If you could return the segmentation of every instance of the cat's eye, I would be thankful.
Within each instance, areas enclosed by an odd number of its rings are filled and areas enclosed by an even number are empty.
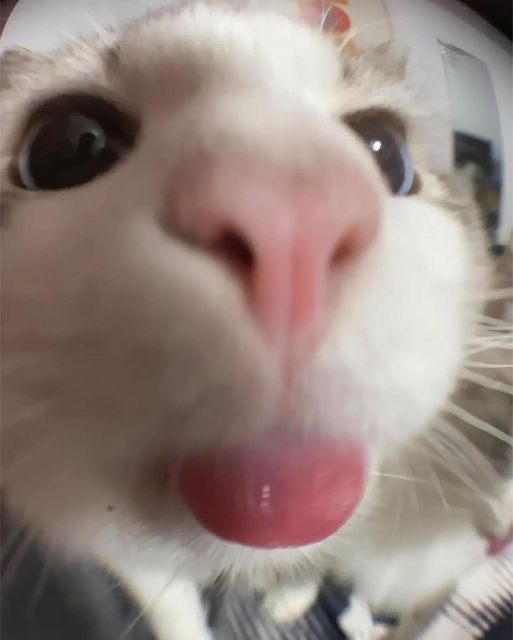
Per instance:
[[[418,181],[416,177],[411,156],[406,141],[405,137],[400,128],[395,126],[390,120],[381,115],[364,114],[360,116],[349,118],[347,122],[351,127],[362,139],[368,147],[370,152],[376,161],[388,183],[393,194],[400,195],[408,195],[416,192]]]
[[[124,115],[113,105],[103,99],[90,96],[66,96],[54,101],[44,106],[32,117],[22,141],[16,164],[16,176],[19,186],[28,190],[56,190],[69,188],[87,183],[112,168],[126,153],[133,146],[136,134],[136,127],[131,119]]]

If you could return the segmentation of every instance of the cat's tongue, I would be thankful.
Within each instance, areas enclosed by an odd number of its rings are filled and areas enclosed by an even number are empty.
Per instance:
[[[273,548],[306,545],[320,541],[336,531],[349,517],[362,497],[366,479],[366,456],[362,447],[351,443],[289,442],[276,445],[244,446],[198,455],[185,459],[178,478],[179,489],[189,509],[203,526],[212,533],[225,540],[255,547]]]

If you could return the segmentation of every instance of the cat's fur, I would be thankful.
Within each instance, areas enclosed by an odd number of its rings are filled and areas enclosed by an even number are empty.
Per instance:
[[[404,82],[404,65],[382,47],[353,59],[317,30],[243,2],[215,9],[203,3],[183,11],[164,12],[47,57],[14,51],[3,65],[2,182],[5,227],[3,241],[3,482],[6,504],[54,545],[96,558],[122,579],[149,615],[159,640],[201,640],[209,636],[196,590],[222,575],[268,592],[267,608],[280,619],[300,614],[315,596],[317,582],[328,573],[351,584],[375,611],[409,615],[438,603],[460,574],[486,551],[483,532],[504,530],[507,515],[500,476],[470,440],[464,425],[451,426],[443,408],[453,392],[461,405],[476,391],[456,385],[491,283],[484,233],[469,192],[428,171],[423,152],[431,124]],[[173,201],[196,185],[176,179],[186,153],[208,151],[221,167],[229,158],[306,173],[313,181],[323,178],[324,163],[313,162],[333,145],[345,145],[347,153],[361,154],[361,145],[343,122],[344,115],[375,108],[392,110],[405,124],[421,187],[417,196],[384,198],[381,232],[375,246],[337,281],[332,322],[314,355],[296,371],[293,388],[285,390],[305,429],[355,429],[371,450],[373,474],[366,496],[347,525],[325,542],[299,549],[256,550],[221,541],[200,528],[175,495],[162,494],[151,482],[149,469],[164,451],[182,451],[239,439],[262,429],[285,396],[272,358],[255,331],[236,280],[212,259],[157,223],[162,216],[173,217]],[[55,95],[74,91],[104,95],[141,121],[140,142],[127,158],[104,176],[79,188],[52,193],[25,192],[13,186],[11,169],[24,124],[35,105]],[[510,398],[504,395],[499,427],[508,430]]]

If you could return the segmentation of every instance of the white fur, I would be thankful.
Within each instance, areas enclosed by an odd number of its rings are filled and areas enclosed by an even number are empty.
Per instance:
[[[288,623],[293,621],[302,616],[314,603],[316,599],[318,591],[318,585],[314,582],[302,582],[304,583],[289,584],[273,588],[268,591],[263,601],[263,607],[271,617],[275,621],[279,623]]]
[[[366,602],[361,600],[356,596],[351,596],[349,600],[348,608],[340,614],[337,620],[339,627],[350,640],[374,640],[373,635],[374,625],[371,613]]]
[[[272,584],[275,571],[295,570],[315,577],[328,571],[356,582],[359,593],[373,604],[405,611],[446,588],[471,556],[458,557],[457,549],[479,551],[469,513],[447,512],[443,531],[435,542],[423,533],[444,508],[431,496],[434,513],[418,520],[414,509],[404,509],[401,525],[407,532],[383,544],[383,527],[392,533],[391,517],[377,506],[383,487],[376,480],[349,524],[328,541],[302,549],[255,550],[223,542],[201,529],[175,495],[161,495],[152,484],[149,471],[164,452],[185,453],[202,446],[237,440],[265,429],[283,408],[296,413],[301,428],[332,434],[352,433],[367,444],[375,471],[389,454],[427,428],[454,387],[471,325],[467,305],[472,280],[480,277],[469,233],[460,220],[436,203],[433,192],[407,198],[383,196],[381,233],[370,251],[338,276],[334,284],[334,312],[317,351],[295,374],[294,386],[283,389],[277,364],[254,327],[237,282],[214,259],[186,245],[161,226],[163,218],[175,224],[176,202],[192,193],[195,176],[184,169],[190,153],[207,152],[217,166],[281,167],[285,176],[300,171],[321,184],[339,157],[361,165],[382,194],[384,185],[359,141],[339,120],[344,114],[376,105],[403,107],[399,88],[365,74],[344,82],[336,47],[313,30],[268,13],[241,14],[203,7],[131,26],[118,44],[120,66],[112,77],[99,62],[98,52],[70,53],[38,80],[32,75],[20,81],[8,104],[6,141],[15,141],[27,91],[44,95],[82,84],[108,92],[143,119],[141,139],[135,150],[111,172],[83,187],[49,194],[20,194],[4,240],[4,475],[8,503],[52,539],[76,552],[94,555],[123,577],[144,605],[160,640],[208,637],[192,584],[204,585],[223,572],[261,587]],[[175,592],[184,593],[182,615],[175,617]],[[418,581],[418,561],[431,569]],[[281,604],[271,606],[279,618],[287,617]],[[158,590],[166,592],[152,609]],[[166,585],[176,573],[182,582]]]

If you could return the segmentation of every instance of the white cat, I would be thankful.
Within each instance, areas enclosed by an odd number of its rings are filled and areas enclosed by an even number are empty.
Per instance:
[[[221,576],[266,592],[264,606],[280,622],[302,614],[315,599],[319,582],[325,574],[354,584],[356,598],[374,611],[400,614],[406,622],[444,597],[459,575],[486,552],[485,531],[502,533],[508,525],[505,487],[484,442],[472,443],[461,425],[449,424],[452,414],[463,417],[455,399],[471,397],[463,363],[484,341],[480,317],[491,284],[484,234],[468,190],[427,170],[423,150],[430,135],[430,122],[404,81],[404,62],[385,46],[353,56],[324,34],[269,3],[198,3],[148,16],[94,40],[42,57],[18,49],[6,53],[2,67],[3,339],[3,486],[6,504],[47,540],[74,555],[92,556],[121,578],[148,616],[159,640],[204,640],[209,637],[198,590]],[[509,446],[510,395],[501,394],[501,424],[490,427],[505,451]],[[372,635],[370,616],[362,633]],[[408,638],[410,626],[397,630]]]

